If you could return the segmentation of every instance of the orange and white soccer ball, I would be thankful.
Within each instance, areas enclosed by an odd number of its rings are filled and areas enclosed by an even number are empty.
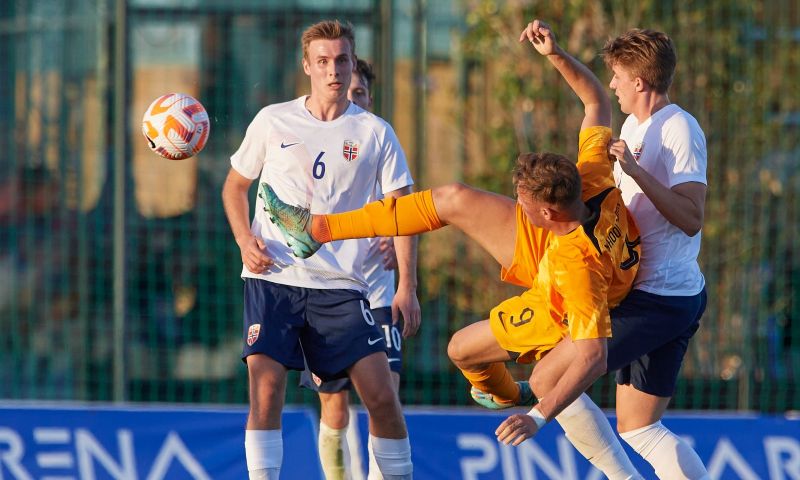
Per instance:
[[[158,98],[147,108],[142,121],[142,131],[147,140],[150,147],[154,152],[167,159],[180,160],[193,156],[202,150],[206,144],[210,131],[210,124],[208,115],[202,104],[190,95],[179,93],[169,93]]]

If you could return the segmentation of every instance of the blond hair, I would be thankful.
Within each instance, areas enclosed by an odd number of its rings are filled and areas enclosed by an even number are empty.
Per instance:
[[[355,38],[353,26],[348,22],[343,23],[338,20],[324,20],[308,27],[302,34],[302,40],[303,58],[308,60],[308,49],[311,42],[318,39],[333,40],[344,38],[349,41],[351,48],[351,54],[355,53]]]
[[[663,94],[667,92],[673,80],[677,59],[674,45],[670,37],[664,33],[652,30],[642,29],[633,29],[606,43],[602,53],[605,63],[609,68],[618,65],[630,71],[633,76],[641,78],[659,93]]]

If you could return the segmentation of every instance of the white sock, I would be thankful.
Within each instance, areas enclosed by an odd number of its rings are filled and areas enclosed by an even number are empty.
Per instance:
[[[643,479],[629,459],[605,415],[593,401],[584,393],[568,406],[555,418],[565,432],[567,438],[580,453],[611,480]]]
[[[368,441],[368,450],[369,458],[368,475],[367,480],[384,480],[383,474],[382,475],[373,451],[372,443]]]
[[[283,453],[282,430],[245,430],[245,447],[246,457],[249,475],[249,480],[277,480],[279,479]]]
[[[356,410],[350,406],[349,418],[350,418],[345,436],[347,440],[343,443],[348,449],[344,452],[345,460],[346,474],[350,476],[353,480],[367,480],[360,452],[362,443],[360,437],[358,423],[358,415]]]
[[[345,470],[343,446],[346,442],[344,435],[346,429],[335,429],[330,427],[322,422],[320,422],[319,427],[318,445],[320,461],[326,480],[344,480],[346,474]]]
[[[413,466],[411,460],[411,454],[410,443],[408,437],[401,439],[391,439],[376,437],[370,434],[369,441],[372,447],[373,454],[383,476],[387,480],[408,480],[412,479]]]
[[[653,466],[656,474],[659,478],[681,480],[706,480],[710,478],[706,469],[696,452],[682,439],[663,426],[660,421],[651,425],[620,434],[623,439],[638,453]]]

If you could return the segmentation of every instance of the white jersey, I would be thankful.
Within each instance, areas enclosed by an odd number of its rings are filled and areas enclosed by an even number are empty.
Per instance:
[[[668,221],[656,208],[634,180],[623,172],[618,162],[615,166],[615,177],[626,205],[635,219],[641,233],[642,245],[642,260],[633,287],[656,295],[671,296],[689,296],[698,294],[706,284],[697,261],[701,244],[701,234],[690,237]],[[705,135],[694,117],[676,105],[670,104],[640,123],[634,115],[629,115],[622,127],[620,138],[625,141],[641,167],[662,184],[670,188],[686,182],[698,182],[706,185],[707,156]]]
[[[384,191],[392,191],[413,184],[404,153],[392,128],[387,122],[351,103],[345,113],[331,121],[320,121],[305,108],[306,95],[289,102],[271,105],[262,109],[250,124],[241,146],[231,158],[232,167],[245,178],[258,179],[259,192],[263,182],[269,183],[283,202],[307,208],[314,214],[338,213],[360,208],[372,198],[377,184]],[[265,241],[267,253],[276,264],[263,274],[256,274],[243,267],[242,277],[258,278],[277,283],[307,288],[368,290],[363,269],[369,239],[335,241],[324,244],[316,254],[304,260],[293,255],[280,231],[269,219],[264,210],[264,201],[257,197],[251,232]]]
[[[369,248],[364,263],[364,272],[368,288],[368,293],[367,298],[370,304],[370,308],[374,309],[391,306],[395,291],[395,278],[394,271],[384,269],[383,262],[384,255],[379,249],[380,238],[371,238],[369,244]],[[378,186],[376,186],[374,197],[369,201],[375,201],[384,197]]]

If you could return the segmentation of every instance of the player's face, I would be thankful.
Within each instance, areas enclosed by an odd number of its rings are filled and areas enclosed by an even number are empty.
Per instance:
[[[316,96],[329,101],[337,101],[345,99],[350,83],[355,62],[350,43],[347,39],[341,38],[336,40],[321,39],[310,41],[308,48],[308,58],[303,60],[304,71],[310,77],[312,96]]]
[[[635,95],[637,91],[637,85],[639,81],[626,69],[618,64],[612,67],[613,76],[609,85],[616,95],[622,112],[628,114],[632,113]]]
[[[359,73],[354,71],[352,74],[350,86],[347,93],[347,98],[365,110],[370,110],[372,105],[372,99],[368,85],[364,81]]]

